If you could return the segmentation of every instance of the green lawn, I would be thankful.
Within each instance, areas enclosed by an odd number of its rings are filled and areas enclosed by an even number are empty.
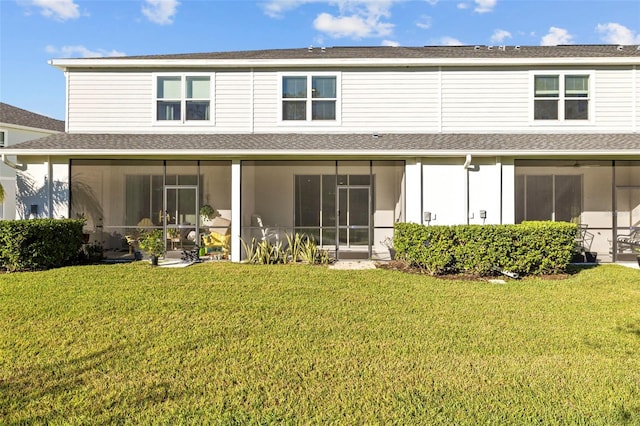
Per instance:
[[[184,269],[151,268],[146,261],[135,264],[76,267],[33,273],[0,274],[0,423],[107,424],[117,423],[192,424],[320,423],[347,424],[640,424],[640,271],[612,265],[584,270],[564,280],[529,279],[499,284],[477,281],[441,280],[426,276],[383,270],[341,271],[309,266],[255,266],[219,263],[195,265]]]

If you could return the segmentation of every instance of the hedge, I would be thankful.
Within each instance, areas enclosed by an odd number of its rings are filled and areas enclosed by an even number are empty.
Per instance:
[[[48,269],[67,265],[77,262],[83,241],[82,230],[85,220],[71,219],[32,219],[30,220],[20,220],[0,221],[0,265],[10,271],[20,271]]]
[[[495,275],[500,271],[523,275],[540,275],[564,272],[571,260],[574,249],[577,226],[571,223],[542,221],[538,222],[526,222],[516,225],[480,225],[430,226],[408,223],[395,224],[394,244],[397,259],[403,259],[413,266],[425,269],[430,275],[438,275],[450,273],[465,273],[482,276]]]

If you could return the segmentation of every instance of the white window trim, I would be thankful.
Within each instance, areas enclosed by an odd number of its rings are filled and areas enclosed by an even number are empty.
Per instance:
[[[333,71],[335,72],[278,72],[278,83],[277,110],[278,118],[277,122],[279,126],[283,126],[300,127],[337,126],[341,125],[341,72]],[[312,120],[311,117],[312,110],[310,105],[313,100],[310,89],[311,85],[311,78],[317,76],[322,77],[331,76],[336,78],[335,120]],[[283,101],[288,99],[282,97],[282,86],[284,77],[298,77],[301,76],[307,77],[307,81],[308,95],[306,99],[307,103],[307,120],[282,120],[283,108]]]
[[[596,96],[595,91],[595,72],[592,70],[583,70],[577,69],[575,70],[555,70],[533,71],[529,71],[529,84],[528,88],[529,104],[529,123],[533,126],[588,126],[595,125],[595,100]],[[550,99],[557,99],[559,107],[557,120],[535,120],[535,76],[548,76],[550,75],[559,77],[559,98],[547,98]],[[589,76],[589,96],[586,98],[569,98],[565,97],[565,75],[585,75]],[[564,114],[564,102],[568,99],[588,99],[588,120],[565,119]]]
[[[192,72],[181,72],[179,73],[152,73],[153,94],[152,121],[154,126],[179,126],[200,127],[205,126],[209,127],[215,124],[215,101],[214,97],[215,89],[215,73]],[[181,77],[181,89],[182,93],[181,104],[181,120],[157,120],[158,85],[157,80],[161,77]],[[186,77],[210,77],[209,112],[209,120],[186,120]]]
[[[8,132],[7,132],[4,130],[0,130],[0,134],[2,135],[2,138],[0,138],[0,148],[6,147],[8,145],[7,142],[7,138]]]

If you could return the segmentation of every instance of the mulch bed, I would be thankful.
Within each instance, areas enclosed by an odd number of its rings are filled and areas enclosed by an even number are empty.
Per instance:
[[[424,275],[429,275],[428,272],[424,269],[412,266],[402,261],[393,260],[388,262],[380,262],[376,264],[377,268],[389,270],[394,270],[409,273]],[[444,280],[480,281],[486,281],[490,279],[502,279],[506,281],[512,281],[514,279],[498,274],[495,276],[478,276],[470,274],[446,274],[433,276],[436,278]],[[578,269],[574,268],[570,268],[566,273],[545,275],[536,277],[547,280],[561,280],[569,278],[573,274],[577,273]],[[524,277],[525,280],[528,277]]]

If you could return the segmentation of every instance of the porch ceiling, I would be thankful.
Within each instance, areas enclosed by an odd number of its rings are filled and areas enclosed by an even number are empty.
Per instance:
[[[156,156],[160,155],[183,156],[193,156],[210,155],[220,157],[262,157],[277,156],[281,157],[358,156],[395,157],[476,155],[481,156],[534,156],[593,155],[602,156],[611,155],[640,156],[640,133],[614,134],[381,134],[376,136],[371,134],[77,134],[61,133],[3,148],[2,153],[6,155],[32,156],[39,155],[66,156]]]

